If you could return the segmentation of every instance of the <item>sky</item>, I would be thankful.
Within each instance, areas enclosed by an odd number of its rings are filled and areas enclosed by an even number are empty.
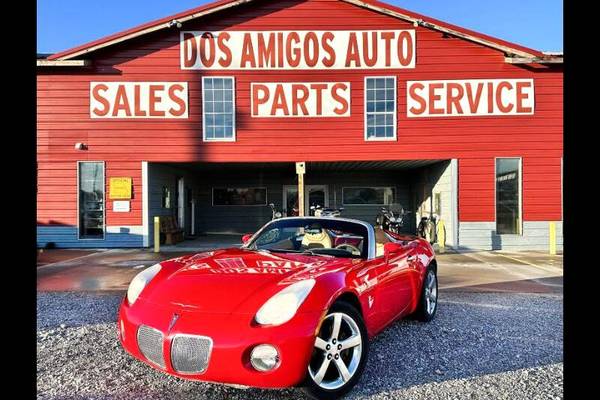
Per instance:
[[[483,33],[511,42],[542,51],[563,51],[563,0],[386,0],[386,2],[440,20]],[[201,0],[104,0],[100,1],[76,0],[37,0],[37,53],[53,53],[71,48],[135,26],[153,20],[165,17],[210,2]]]

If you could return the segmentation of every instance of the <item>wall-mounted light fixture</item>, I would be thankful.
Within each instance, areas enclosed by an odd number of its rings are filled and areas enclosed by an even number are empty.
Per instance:
[[[88,146],[84,143],[78,142],[77,144],[76,142],[75,146],[74,146],[76,150],[87,150],[88,148]]]

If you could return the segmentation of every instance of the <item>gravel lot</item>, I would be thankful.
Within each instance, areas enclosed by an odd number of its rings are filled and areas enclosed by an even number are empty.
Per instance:
[[[435,320],[428,324],[411,321],[399,321],[382,333],[372,342],[368,365],[360,382],[347,399],[563,399],[563,340],[562,295],[441,292],[439,308]],[[123,293],[62,293],[38,292],[37,373],[38,399],[273,399],[304,399],[300,390],[271,391],[248,389],[244,390],[218,385],[187,381],[164,375],[129,356],[120,346],[117,339],[116,314]]]

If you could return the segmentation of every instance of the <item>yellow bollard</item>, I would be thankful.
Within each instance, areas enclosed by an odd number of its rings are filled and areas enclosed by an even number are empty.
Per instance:
[[[155,215],[154,220],[154,252],[157,253],[160,251],[160,217]]]
[[[556,223],[554,222],[549,222],[549,254],[552,255],[556,255],[557,250],[556,235]]]
[[[437,223],[437,231],[436,233],[439,250],[442,254],[445,250],[445,243],[446,237],[445,226],[444,221],[440,219]]]

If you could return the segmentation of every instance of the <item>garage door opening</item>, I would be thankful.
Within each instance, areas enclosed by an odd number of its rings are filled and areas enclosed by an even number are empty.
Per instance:
[[[254,232],[272,218],[271,204],[285,216],[298,215],[298,176],[293,162],[279,163],[148,163],[148,221],[155,216],[171,217],[176,220],[187,239],[205,235],[239,235]],[[358,219],[375,224],[377,215],[383,207],[400,206],[406,211],[402,233],[416,234],[421,217],[435,215],[444,222],[446,247],[454,245],[454,230],[456,207],[451,160],[396,160],[389,161],[331,162],[306,162],[306,173],[304,177],[304,201],[305,215],[313,214],[312,206],[343,208],[341,217]],[[148,238],[154,237],[151,231]]]

